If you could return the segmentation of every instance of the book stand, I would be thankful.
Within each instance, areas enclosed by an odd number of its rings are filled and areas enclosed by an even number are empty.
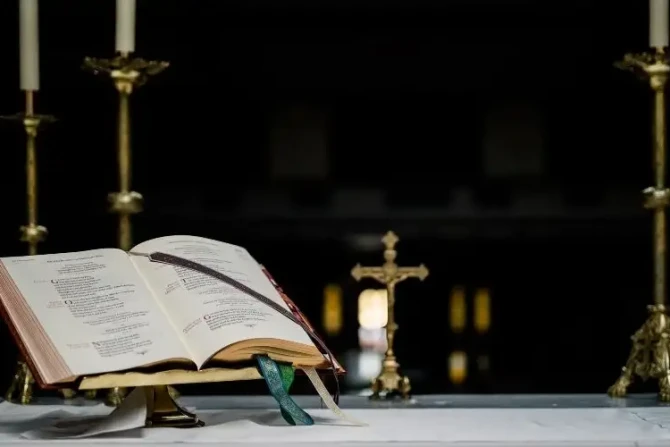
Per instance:
[[[143,387],[145,393],[147,404],[147,415],[145,423],[146,427],[165,427],[188,428],[200,427],[206,425],[195,414],[191,413],[184,409],[176,403],[170,394],[166,385]]]
[[[261,379],[262,377],[255,367],[235,368],[210,368],[199,371],[177,370],[169,370],[152,373],[138,372],[114,373],[83,377],[79,386],[79,390],[107,389],[115,387],[123,388],[142,387],[146,396],[147,408],[145,427],[159,427],[190,428],[201,427],[205,425],[197,416],[184,409],[173,399],[168,390],[168,385],[172,385],[249,380]]]

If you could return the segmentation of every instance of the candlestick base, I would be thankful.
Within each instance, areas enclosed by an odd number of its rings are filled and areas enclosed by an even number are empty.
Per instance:
[[[5,398],[8,402],[18,403],[24,405],[29,404],[32,400],[32,392],[34,381],[32,374],[24,361],[18,361],[15,374],[9,388],[6,393]]]
[[[115,387],[109,390],[107,394],[105,403],[110,406],[117,406],[121,404],[127,393],[127,388]]]
[[[72,389],[60,389],[59,392],[63,398],[63,399],[67,400],[71,400],[75,398],[76,396],[76,391]]]
[[[608,390],[608,394],[613,397],[622,397],[626,395],[628,389],[636,375],[644,381],[651,379],[658,379],[659,389],[659,400],[670,403],[670,334],[665,305],[648,305],[650,316],[638,331],[632,336],[633,346],[625,365],[622,369],[622,373],[617,380]]]

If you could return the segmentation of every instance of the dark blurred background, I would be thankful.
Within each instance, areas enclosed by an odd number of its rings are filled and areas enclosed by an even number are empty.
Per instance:
[[[398,261],[404,265],[426,264],[432,272],[426,282],[407,281],[398,288],[397,354],[417,393],[531,393],[604,392],[618,374],[630,348],[629,337],[646,318],[645,305],[651,301],[651,218],[641,207],[641,190],[651,183],[649,88],[612,64],[626,52],[646,49],[648,30],[648,2],[577,0],[547,1],[419,0],[389,1],[138,0],[137,56],[170,61],[171,67],[133,95],[134,189],[145,195],[146,211],[135,219],[135,241],[171,234],[191,234],[243,245],[266,266],[322,333],[349,370],[348,390],[357,391],[375,372],[379,355],[359,347],[358,297],[375,283],[355,283],[348,273],[356,262],[374,266],[382,262],[380,237],[390,228],[400,236]],[[117,189],[115,145],[117,97],[110,81],[80,70],[84,56],[110,57],[114,49],[114,1],[52,0],[40,2],[41,87],[36,108],[61,120],[39,135],[40,222],[51,231],[42,253],[115,246],[115,218],[106,213],[106,194]],[[0,249],[1,256],[24,254],[17,229],[25,220],[23,131],[8,122],[0,127],[2,153]],[[0,6],[0,46],[4,61],[0,76],[0,114],[13,114],[24,107],[18,79],[18,2],[6,0]],[[14,347],[4,327],[1,339],[5,383],[13,372]]]

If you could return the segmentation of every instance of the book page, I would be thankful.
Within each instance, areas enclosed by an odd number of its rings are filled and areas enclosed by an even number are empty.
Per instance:
[[[301,327],[262,302],[216,279],[190,269],[152,262],[142,256],[130,256],[150,284],[173,324],[181,333],[196,363],[200,366],[212,355],[229,345],[239,341],[258,338],[272,338],[293,341],[313,346],[313,342]],[[145,253],[161,252],[188,259],[219,271],[246,285],[287,309],[288,307],[259,265],[243,247],[194,236],[168,236],[141,243],[130,252]]]
[[[144,281],[125,252],[114,248],[70,253],[2,258],[1,260],[32,311],[71,371],[76,375],[92,374],[123,370],[174,358],[190,358],[188,352]]]

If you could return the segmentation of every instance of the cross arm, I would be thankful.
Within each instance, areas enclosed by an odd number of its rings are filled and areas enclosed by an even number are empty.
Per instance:
[[[384,273],[381,267],[364,267],[358,264],[352,269],[351,273],[352,277],[357,281],[359,281],[364,278],[371,278],[383,283]]]
[[[402,267],[398,268],[398,276],[403,279],[408,278],[417,278],[423,281],[429,274],[429,270],[422,263],[417,267]]]

